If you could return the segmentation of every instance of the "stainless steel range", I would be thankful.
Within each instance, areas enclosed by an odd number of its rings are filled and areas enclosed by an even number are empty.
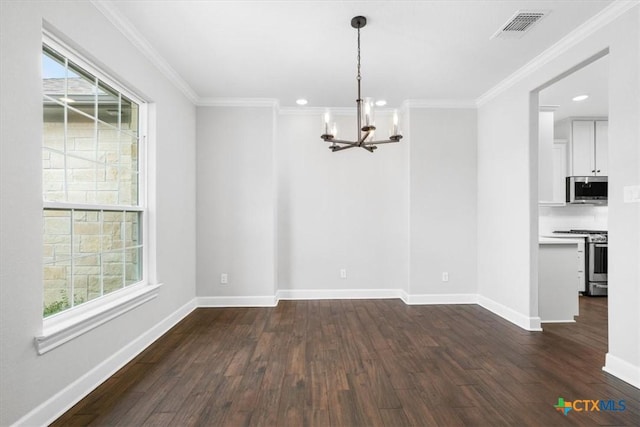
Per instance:
[[[553,233],[571,234],[586,235],[585,256],[585,263],[586,281],[584,294],[590,296],[608,296],[608,235],[607,231],[601,230],[570,230],[568,231],[556,231]]]

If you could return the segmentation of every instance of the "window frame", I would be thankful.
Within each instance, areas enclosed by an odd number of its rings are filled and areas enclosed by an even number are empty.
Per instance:
[[[156,263],[151,258],[150,242],[156,239],[151,235],[148,190],[149,186],[148,165],[148,146],[149,104],[119,80],[112,77],[99,66],[88,60],[82,55],[45,30],[43,36],[40,51],[43,55],[45,46],[57,52],[104,83],[115,89],[122,95],[138,105],[138,198],[137,205],[112,205],[65,202],[44,202],[44,190],[42,194],[42,212],[48,209],[60,209],[72,212],[78,210],[132,212],[140,212],[141,256],[142,265],[141,272],[141,280],[117,290],[72,307],[42,319],[42,331],[34,338],[38,354],[43,354],[100,325],[158,296],[160,284],[151,284],[151,276]],[[44,297],[44,287],[41,283],[41,297]]]

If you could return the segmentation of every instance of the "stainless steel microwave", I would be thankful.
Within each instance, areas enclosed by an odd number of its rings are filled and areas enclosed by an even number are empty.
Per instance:
[[[608,198],[608,176],[572,176],[566,178],[566,202],[573,204],[607,204]]]

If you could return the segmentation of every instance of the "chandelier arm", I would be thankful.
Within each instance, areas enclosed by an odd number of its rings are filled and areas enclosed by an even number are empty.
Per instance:
[[[357,142],[342,140],[335,139],[331,139],[330,142],[335,143],[349,145],[356,146],[358,145]]]
[[[358,146],[354,145],[345,145],[347,146],[337,147],[328,147],[334,152],[344,150],[352,148],[356,148]]]
[[[371,141],[364,144],[367,145],[377,145],[390,143],[394,143],[399,142],[399,140],[389,139],[389,140]]]
[[[372,153],[374,152],[374,150],[378,147],[370,147],[366,146],[362,146],[360,147]]]

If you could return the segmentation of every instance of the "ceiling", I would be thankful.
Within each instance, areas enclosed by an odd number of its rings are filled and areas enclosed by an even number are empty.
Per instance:
[[[558,121],[568,117],[608,117],[608,76],[609,58],[605,56],[579,70],[541,91],[539,95],[539,105],[544,106],[557,106],[554,115],[554,120]],[[571,101],[575,96],[585,94],[590,96],[585,100],[577,102]]]
[[[183,88],[201,101],[213,98],[276,98],[282,106],[294,106],[296,98],[307,98],[311,107],[353,107],[356,97],[356,30],[349,25],[352,16],[363,15],[369,20],[367,26],[361,30],[363,96],[387,100],[389,106],[394,107],[409,99],[463,101],[475,100],[609,5],[612,0],[518,1],[305,1],[181,1],[136,0],[132,1],[94,1],[118,16],[127,33],[132,34],[174,71]],[[518,10],[545,10],[551,12],[520,39],[490,38]]]

